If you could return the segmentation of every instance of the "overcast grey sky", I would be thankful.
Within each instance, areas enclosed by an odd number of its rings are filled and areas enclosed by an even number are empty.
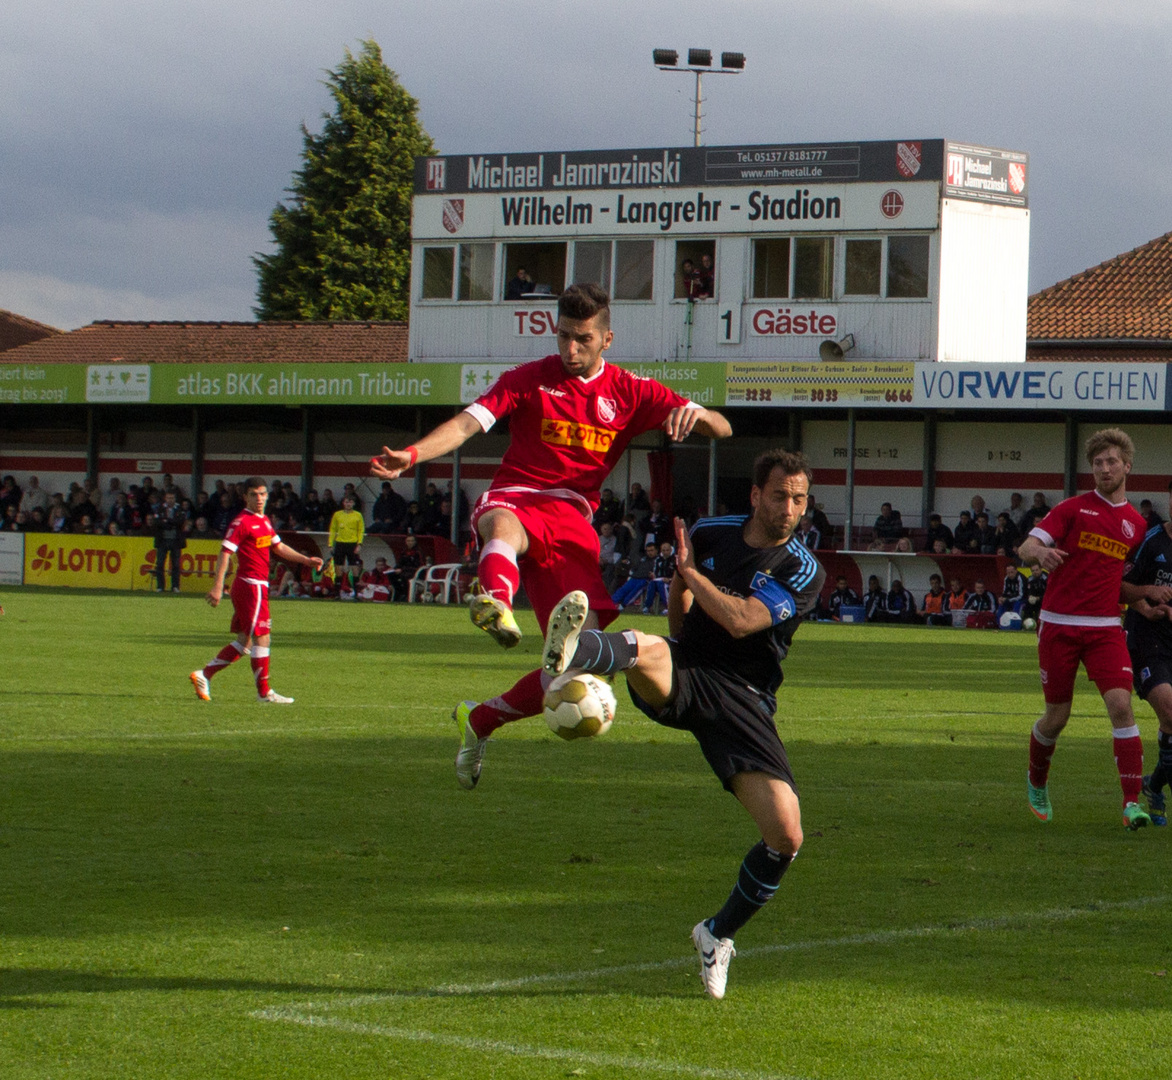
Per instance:
[[[374,38],[407,89],[420,100],[422,121],[443,154],[691,145],[692,82],[653,69],[653,46],[745,51],[746,73],[705,81],[705,144],[944,138],[1027,151],[1031,156],[1031,292],[1172,230],[1172,186],[1168,132],[1172,4],[1167,0],[807,0],[761,0],[487,3],[464,0],[75,0],[8,0],[0,59],[0,307],[67,329],[99,319],[250,319],[256,293],[252,254],[270,249],[267,219],[299,162],[301,121],[316,131],[330,102],[321,80],[363,38]]]

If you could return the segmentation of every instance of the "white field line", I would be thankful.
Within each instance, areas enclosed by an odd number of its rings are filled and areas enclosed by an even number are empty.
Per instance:
[[[257,1019],[282,1021],[312,1028],[326,1028],[353,1034],[386,1037],[405,1041],[427,1043],[459,1050],[576,1063],[626,1074],[635,1071],[656,1072],[705,1080],[803,1080],[793,1076],[735,1069],[710,1068],[687,1063],[526,1044],[416,1030],[379,1024],[369,1024],[297,1013],[289,1009],[269,1009],[250,1014]]]
[[[419,991],[364,995],[336,1000],[320,1000],[259,1010],[250,1014],[254,1019],[439,1045],[457,1049],[560,1061],[572,1061],[603,1068],[648,1071],[711,1080],[799,1080],[793,1077],[732,1069],[716,1069],[690,1064],[507,1042],[351,1021],[321,1014],[334,1010],[433,996],[469,996],[520,990],[536,986],[574,983],[652,971],[664,971],[696,964],[694,956],[683,956],[660,961],[536,975],[477,984],[447,984]],[[1099,902],[930,926],[876,931],[841,937],[743,949],[737,955],[741,959],[817,949],[870,945],[887,945],[906,940],[991,931],[1166,904],[1172,897],[1162,895],[1115,902]]]

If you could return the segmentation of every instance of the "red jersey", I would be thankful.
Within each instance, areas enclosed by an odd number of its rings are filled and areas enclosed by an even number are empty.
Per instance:
[[[281,541],[267,517],[245,510],[235,518],[229,527],[222,542],[222,547],[236,554],[238,562],[236,577],[255,584],[267,585],[269,580],[271,547]]]
[[[1112,504],[1096,490],[1059,502],[1031,531],[1031,535],[1068,553],[1065,562],[1049,574],[1042,610],[1042,620],[1062,625],[1095,626],[1119,625],[1121,585],[1125,569],[1144,537],[1147,527],[1146,520],[1126,501]]]
[[[605,362],[597,373],[589,379],[567,374],[557,354],[508,370],[467,410],[486,432],[504,415],[510,415],[510,443],[490,487],[536,490],[589,503],[591,515],[599,504],[601,484],[618,463],[632,438],[661,426],[673,408],[690,406],[690,401],[654,380],[640,377]]]

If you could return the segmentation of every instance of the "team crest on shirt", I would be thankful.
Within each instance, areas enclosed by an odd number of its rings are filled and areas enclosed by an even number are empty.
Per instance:
[[[596,409],[599,420],[605,423],[613,422],[616,416],[617,408],[615,400],[610,398],[602,397],[596,398]]]
[[[1135,536],[1135,527],[1131,521],[1124,519],[1121,524],[1122,532],[1126,538],[1131,539]]]

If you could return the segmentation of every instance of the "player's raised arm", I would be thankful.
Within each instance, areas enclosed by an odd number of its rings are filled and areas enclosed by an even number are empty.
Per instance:
[[[283,560],[309,566],[316,571],[321,571],[324,561],[319,557],[310,557],[283,543],[280,542],[273,546],[273,553]]]
[[[384,479],[392,480],[417,463],[441,457],[462,445],[474,434],[483,430],[476,419],[468,412],[461,412],[435,429],[416,443],[402,450],[392,450],[384,445],[380,455],[371,458],[370,473]]]
[[[673,441],[681,441],[693,432],[711,438],[723,438],[731,435],[732,429],[727,419],[719,412],[692,405],[674,407],[664,422],[663,428]]]
[[[695,563],[694,555],[684,522],[676,517],[675,522],[677,542],[677,576],[706,614],[737,639],[768,628],[775,622],[766,604],[752,596],[743,598],[722,592],[714,583],[701,573]]]

